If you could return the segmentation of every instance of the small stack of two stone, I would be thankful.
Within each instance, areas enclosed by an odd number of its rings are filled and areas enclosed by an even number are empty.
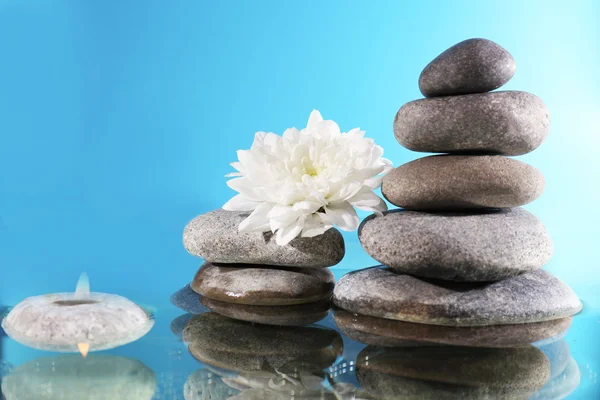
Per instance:
[[[299,237],[282,246],[278,245],[271,233],[252,232],[248,233],[239,232],[238,228],[241,222],[248,217],[249,213],[228,211],[219,209],[196,217],[186,226],[183,237],[186,250],[193,255],[203,258],[205,262],[196,274],[190,286],[199,296],[188,296],[217,313],[235,319],[271,325],[305,325],[321,320],[328,314],[335,281],[332,273],[328,268],[340,262],[345,254],[344,240],[340,232],[333,228],[318,237],[310,238]],[[173,303],[179,302],[172,298]]]
[[[359,315],[336,314],[336,322],[360,335],[377,332],[406,339],[429,339],[446,343],[490,346],[522,344],[542,339],[567,328],[571,317],[581,309],[581,304],[574,292],[563,282],[540,268],[550,260],[553,250],[552,241],[542,223],[533,215],[520,207],[540,197],[545,185],[543,175],[532,166],[508,157],[526,154],[536,149],[546,137],[549,129],[548,110],[539,98],[529,93],[517,91],[491,91],[511,80],[516,68],[514,59],[506,50],[489,40],[471,39],[453,46],[437,57],[424,69],[419,80],[420,90],[427,98],[406,103],[398,112],[394,122],[395,135],[400,144],[414,151],[449,154],[421,158],[396,168],[383,179],[382,191],[387,200],[404,209],[387,212],[383,217],[368,217],[359,228],[359,238],[366,251],[385,266],[355,272],[342,277],[335,290],[334,303],[342,309]],[[395,324],[372,317],[404,322]],[[431,325],[407,326],[406,322]]]

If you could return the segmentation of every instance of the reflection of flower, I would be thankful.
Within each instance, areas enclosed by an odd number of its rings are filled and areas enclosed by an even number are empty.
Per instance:
[[[330,120],[323,120],[319,112],[315,110],[311,114],[306,128],[301,130],[294,128],[287,129],[281,137],[271,133],[257,132],[251,149],[238,151],[239,162],[231,163],[238,172],[227,175],[237,177],[228,181],[228,185],[239,193],[222,207],[229,211],[253,211],[238,227],[241,232],[260,232],[273,231],[278,245],[285,245],[297,236],[312,237],[322,234],[334,225],[344,230],[356,230],[359,220],[354,207],[364,210],[379,213],[387,209],[386,203],[372,191],[380,186],[383,175],[392,168],[390,161],[382,157],[384,149],[375,145],[373,139],[363,138],[364,132],[357,128],[342,134],[337,124]]]

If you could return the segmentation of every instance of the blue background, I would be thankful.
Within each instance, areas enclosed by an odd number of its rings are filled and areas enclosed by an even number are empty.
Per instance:
[[[394,115],[402,104],[421,97],[416,83],[421,69],[444,49],[469,37],[491,38],[512,53],[517,62],[517,74],[504,88],[529,91],[543,98],[551,112],[551,132],[546,142],[535,152],[520,158],[539,168],[547,178],[546,194],[528,206],[547,226],[555,241],[555,257],[546,268],[574,286],[587,305],[600,306],[597,249],[600,236],[600,217],[596,208],[600,199],[598,148],[600,144],[600,1],[295,1],[88,1],[0,0],[0,304],[12,305],[30,295],[72,290],[80,273],[87,270],[93,290],[125,294],[140,303],[155,304],[190,280],[201,262],[185,252],[181,242],[182,229],[194,216],[219,207],[235,194],[224,183],[237,149],[248,148],[257,130],[281,133],[289,126],[304,127],[311,109],[319,109],[326,119],[335,119],[344,131],[360,126],[385,149],[385,156],[398,165],[424,155],[400,147],[391,132]],[[375,264],[360,247],[355,232],[346,234],[347,256],[337,268],[361,268]]]

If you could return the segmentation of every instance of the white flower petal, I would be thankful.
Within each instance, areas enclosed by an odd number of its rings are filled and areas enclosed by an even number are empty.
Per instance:
[[[302,213],[294,210],[292,207],[286,206],[276,205],[269,213],[267,217],[270,219],[270,228],[272,232],[274,232],[279,229],[284,228],[295,222],[298,218],[302,216]]]
[[[310,115],[307,124],[307,129],[315,129],[318,124],[319,123],[323,121],[323,119],[319,111],[317,110],[313,110]]]
[[[334,224],[343,230],[350,231],[357,229],[360,221],[354,208],[347,202],[343,202],[327,206],[325,209],[327,215]]]
[[[243,195],[247,198],[253,201],[261,201],[260,197],[256,190],[257,188],[250,183],[244,176],[239,178],[235,178],[227,181],[227,185],[232,189],[238,192]]]
[[[267,216],[269,211],[272,209],[273,205],[272,203],[260,203],[255,209],[245,220],[241,222],[238,228],[240,232],[265,232],[269,230],[269,220]]]
[[[365,186],[373,190],[378,188],[381,186],[384,176],[375,176],[364,181],[364,186]]]
[[[320,213],[316,214],[313,214],[307,217],[305,221],[303,230],[302,231],[302,237],[314,237],[322,234],[332,227],[333,225],[325,224],[319,216],[325,214]]]
[[[257,149],[263,146],[264,140],[266,133],[267,132],[256,132],[255,135],[253,143],[251,147],[251,149]]]
[[[305,214],[311,214],[319,210],[319,209],[324,205],[318,202],[304,201],[294,203],[293,210],[300,211],[301,211]]]
[[[374,208],[380,206],[382,199],[370,190],[364,189],[360,191],[351,198],[347,200],[352,206],[363,209],[369,209]]]
[[[382,177],[393,168],[392,163],[383,157],[383,149],[375,144],[373,139],[364,137],[365,132],[357,128],[341,134],[338,124],[330,120],[324,120],[319,111],[315,110],[310,115],[306,128],[299,130],[291,127],[281,136],[265,132],[257,132],[250,150],[238,150],[238,161],[231,165],[237,171],[226,175],[231,178],[226,184],[239,193],[224,205],[225,208],[253,212],[239,227],[241,231],[273,231],[279,243],[288,243],[296,236],[315,237],[335,225],[345,230],[356,229],[359,221],[354,207],[378,213],[388,208],[386,203],[371,191],[381,186]]]
[[[226,203],[221,207],[225,210],[232,211],[253,211],[260,203],[249,199],[240,194],[238,194],[232,198]]]
[[[298,218],[295,222],[284,228],[278,230],[275,235],[276,243],[281,246],[288,244],[292,240],[298,236],[302,230],[303,226],[303,222],[302,218]]]

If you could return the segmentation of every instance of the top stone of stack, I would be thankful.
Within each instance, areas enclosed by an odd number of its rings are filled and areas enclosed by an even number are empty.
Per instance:
[[[480,154],[515,156],[527,154],[541,145],[549,131],[549,112],[542,100],[530,93],[519,91],[491,91],[500,87],[511,79],[516,69],[515,61],[507,51],[495,43],[485,39],[469,39],[450,47],[427,65],[419,77],[419,88],[426,98],[408,102],[400,108],[394,121],[394,134],[399,143],[410,150],[429,153]]]
[[[442,53],[426,66],[419,78],[419,89],[425,97],[431,97],[466,94],[483,93],[499,88],[509,81],[515,73],[516,67],[515,60],[508,51],[490,40],[482,39],[468,39],[453,46]]]

